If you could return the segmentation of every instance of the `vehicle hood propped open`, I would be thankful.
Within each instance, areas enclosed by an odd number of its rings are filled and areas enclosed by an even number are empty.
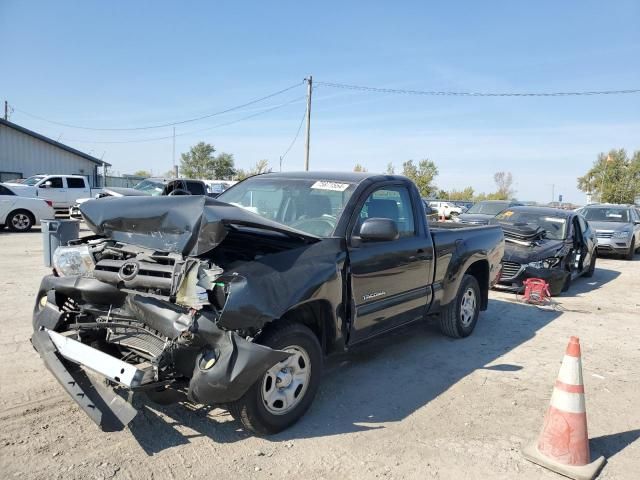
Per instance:
[[[116,241],[132,244],[159,251],[180,253],[186,256],[200,256],[217,247],[225,238],[230,227],[239,226],[267,230],[296,238],[305,243],[319,241],[317,237],[263,218],[242,208],[203,196],[160,196],[142,199],[138,197],[106,198],[88,201],[81,205],[80,210],[89,228],[96,234],[106,236]]]

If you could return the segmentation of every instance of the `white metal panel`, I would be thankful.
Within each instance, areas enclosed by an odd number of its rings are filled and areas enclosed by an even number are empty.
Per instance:
[[[7,126],[0,124],[0,171],[7,172],[20,172],[25,177],[41,173],[52,174],[75,174],[89,177],[90,184],[95,185],[95,171],[96,163],[50,144]]]

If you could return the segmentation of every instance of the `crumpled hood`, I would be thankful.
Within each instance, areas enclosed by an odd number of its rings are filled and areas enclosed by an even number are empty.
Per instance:
[[[96,234],[106,236],[116,241],[132,244],[159,251],[180,253],[186,256],[199,256],[218,246],[226,236],[230,225],[238,225],[282,233],[306,242],[315,242],[319,238],[263,218],[239,207],[215,200],[205,196],[157,196],[143,199],[136,197],[109,197],[85,202],[80,206],[80,210],[89,228]]]
[[[597,231],[628,231],[632,230],[631,224],[622,222],[608,222],[588,221],[591,228]]]
[[[524,264],[541,260],[558,255],[561,250],[566,246],[563,240],[542,239],[535,246],[524,246],[508,242],[505,242],[504,256],[503,260]]]
[[[459,220],[465,222],[483,224],[487,224],[495,215],[481,214],[475,214],[463,213],[458,216]]]

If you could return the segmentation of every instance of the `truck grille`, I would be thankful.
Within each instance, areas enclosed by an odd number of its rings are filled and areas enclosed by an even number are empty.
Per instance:
[[[612,238],[613,232],[606,232],[596,231],[596,237],[599,238]]]
[[[514,277],[519,273],[521,268],[521,264],[514,262],[502,261],[502,268],[501,279],[504,280],[512,279]]]
[[[155,254],[138,258],[122,259],[103,259],[96,263],[93,274],[96,279],[115,286],[133,289],[156,289],[168,295],[171,290],[175,270],[180,268],[181,264],[172,256]]]

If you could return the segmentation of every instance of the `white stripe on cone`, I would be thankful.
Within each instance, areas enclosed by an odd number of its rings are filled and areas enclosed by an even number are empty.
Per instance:
[[[554,388],[551,399],[550,404],[557,409],[569,413],[585,413],[585,403],[584,394],[580,393],[572,393],[566,392],[557,388]]]
[[[581,359],[578,357],[574,357],[569,355],[565,355],[557,378],[563,383],[571,385],[583,385]]]

